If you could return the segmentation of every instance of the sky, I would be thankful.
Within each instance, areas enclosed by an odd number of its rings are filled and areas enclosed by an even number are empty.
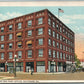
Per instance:
[[[9,19],[23,15],[35,12],[41,10],[45,9],[49,9],[49,11],[51,11],[57,18],[58,16],[58,8],[62,8],[60,9],[64,10],[64,13],[60,13],[59,15],[59,19],[73,31],[74,31],[75,35],[75,52],[77,55],[79,59],[83,59],[84,57],[84,52],[83,54],[84,50],[84,6],[42,6],[44,7],[37,6],[39,7],[34,6],[30,7],[28,6],[20,7],[22,6],[17,7],[13,6],[15,7],[10,6],[12,7],[4,6],[2,7],[0,7],[0,22],[5,20]]]

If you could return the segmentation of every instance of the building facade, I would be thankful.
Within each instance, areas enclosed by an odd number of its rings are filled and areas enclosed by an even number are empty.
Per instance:
[[[69,66],[69,64],[74,62],[74,32],[71,30],[62,22],[48,10],[46,9],[44,10],[43,10],[26,15],[15,18],[1,22],[0,23],[0,69],[2,69],[5,71],[9,71],[12,67],[13,69],[14,61],[14,55],[17,55],[17,60],[18,58],[16,65],[16,71],[22,71],[26,72],[30,69],[31,69],[35,72],[59,72],[66,71],[67,66]],[[7,67],[5,64],[7,61]]]

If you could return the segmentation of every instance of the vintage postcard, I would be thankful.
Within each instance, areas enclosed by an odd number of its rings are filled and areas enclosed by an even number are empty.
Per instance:
[[[3,2],[2,0],[0,3],[0,83],[4,83],[2,82],[9,83],[50,83],[50,82],[63,84],[69,82],[69,84],[75,84],[70,82],[77,82],[83,84],[84,80],[84,4],[83,0],[81,1],[70,1],[72,0],[66,1],[38,1],[40,0],[36,1],[31,0],[33,1],[15,1],[17,2],[9,1]]]

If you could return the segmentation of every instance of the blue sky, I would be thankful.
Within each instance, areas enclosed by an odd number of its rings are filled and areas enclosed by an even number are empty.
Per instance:
[[[84,47],[84,6],[58,6],[60,7],[56,6],[52,6],[46,7],[48,6],[43,7],[45,6],[42,7],[38,6],[39,7],[34,6],[36,7],[28,7],[30,6],[26,7],[19,7],[21,6],[17,7],[10,7],[2,6],[4,7],[0,7],[0,21],[2,21],[16,17],[30,13],[45,9],[49,9],[54,15],[58,17],[58,8],[62,8],[60,9],[64,10],[64,13],[60,13],[60,20],[66,24],[70,29],[73,29],[71,30],[75,32],[76,41],[75,39],[76,45],[76,53],[79,55],[82,55],[82,52],[84,50],[83,45]],[[81,45],[81,49],[79,50],[80,45]],[[79,52],[80,50],[81,54],[79,54],[78,50]]]

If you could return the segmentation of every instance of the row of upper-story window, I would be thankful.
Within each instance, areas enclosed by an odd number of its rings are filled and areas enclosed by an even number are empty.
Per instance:
[[[32,27],[33,23],[33,20],[29,20],[28,22],[27,20],[27,26],[25,27]],[[22,29],[23,27],[23,23],[19,22],[21,23],[17,23],[16,28],[18,29]],[[38,25],[43,24],[43,18],[38,18]],[[13,24],[8,26],[8,30],[11,31],[13,30]],[[0,28],[1,31],[0,32],[3,33],[5,29],[5,27],[4,26]]]
[[[33,50],[27,50],[26,54],[28,58],[32,58],[33,56]],[[43,49],[38,49],[38,57],[43,57]],[[22,51],[17,51],[17,55],[18,59],[21,59],[22,57]],[[13,54],[14,56],[13,52],[9,52],[8,55],[8,56],[9,59],[13,59]],[[0,56],[2,60],[4,59],[5,55],[4,51],[3,53],[0,53]]]
[[[54,50],[49,49],[48,52],[49,57],[58,58],[56,59],[61,59],[72,60],[74,57],[71,55],[66,54],[58,51],[57,52]]]
[[[27,35],[28,37],[33,35],[33,31],[32,30],[28,30],[26,33],[26,37]],[[42,35],[43,33],[43,28],[39,28],[38,31],[38,35]],[[7,36],[8,40],[12,40],[13,38],[13,34],[12,33],[8,34],[8,38]],[[22,32],[19,32],[16,34],[18,38],[21,37],[22,37]],[[2,35],[0,37],[0,41],[4,41],[5,37],[6,36]]]
[[[61,27],[58,23],[56,24],[53,20],[52,23],[50,17],[48,20],[48,24],[61,33],[67,36],[68,38],[73,39],[74,39],[72,34],[68,32],[70,30],[67,29],[66,31],[65,27],[64,29],[62,25]]]
[[[27,46],[25,47],[29,47],[27,48],[33,47],[33,41],[31,40],[29,40],[25,42]],[[23,47],[22,41],[18,41],[20,42],[16,42],[16,48],[23,48],[24,46]],[[43,43],[43,38],[39,38],[37,41],[38,45],[39,46],[43,45],[44,41]],[[6,47],[6,48],[11,49],[13,49],[13,45],[14,47],[13,43],[8,43]],[[0,44],[0,49],[5,49],[5,44]]]
[[[49,49],[48,52],[48,56],[51,57],[59,59],[63,59],[66,60],[64,59],[71,60],[73,59],[73,56],[71,55],[66,54],[58,51],[57,52],[54,50]],[[28,58],[32,58],[33,56],[33,50],[28,50],[26,53]],[[43,50],[44,49],[38,49],[38,57],[43,57],[43,52],[44,54]],[[17,51],[17,55],[18,59],[21,59],[22,57],[22,51]],[[13,52],[9,52],[8,54],[8,58],[11,59],[13,59]],[[0,53],[0,57],[2,61],[3,60],[5,56],[5,53]],[[51,53],[52,53],[52,54],[51,55]]]
[[[72,46],[74,46],[74,43],[61,35],[57,33],[57,35],[55,31],[52,32],[52,35],[50,30],[49,28],[48,32],[49,36],[51,36],[56,39],[61,41]]]
[[[50,38],[48,40],[48,45],[52,47],[52,46],[59,49],[73,53],[74,51],[74,49],[65,45],[62,44],[53,40],[52,42]]]

